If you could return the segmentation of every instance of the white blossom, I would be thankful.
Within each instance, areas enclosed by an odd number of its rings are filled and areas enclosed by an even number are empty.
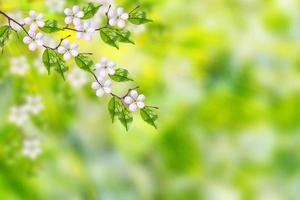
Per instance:
[[[65,0],[45,0],[45,3],[49,9],[50,12],[62,12],[64,10],[65,2],[66,4]]]
[[[21,56],[19,57],[15,57],[11,58],[10,63],[11,61],[10,66],[10,71],[12,74],[16,74],[17,75],[22,76],[26,75],[29,69],[29,65],[26,57],[25,56]]]
[[[42,152],[40,145],[40,140],[35,138],[33,139],[25,139],[23,142],[23,149],[22,151],[23,155],[28,157],[33,160],[37,159],[37,158]]]
[[[29,45],[29,50],[34,51],[36,50],[38,46],[43,46],[43,40],[42,40],[44,36],[42,33],[37,33],[34,31],[31,30],[28,32],[29,36],[25,36],[23,39],[23,41],[24,43]]]
[[[116,65],[116,63],[112,61],[110,61],[106,58],[104,56],[101,60],[101,62],[96,64],[95,67],[96,70],[99,70],[99,76],[103,78],[107,76],[108,74],[110,75],[114,75],[115,73],[115,69],[114,69]]]
[[[116,26],[120,28],[124,28],[126,25],[126,21],[129,17],[129,14],[125,12],[123,8],[117,8],[115,9],[110,9],[108,13],[109,21],[109,25],[114,26]]]
[[[112,82],[109,78],[108,80],[103,79],[99,79],[99,83],[97,82],[93,82],[92,85],[92,89],[96,90],[96,94],[98,97],[102,97],[105,93],[108,94],[110,94],[112,92],[111,88]]]
[[[88,20],[90,21],[86,21],[82,24],[79,24],[76,28],[79,32],[77,33],[77,37],[78,39],[82,39],[82,38],[88,41],[92,40],[93,36],[95,32],[96,27],[92,22],[92,21]]]
[[[27,111],[31,114],[36,115],[40,113],[44,108],[44,106],[42,102],[42,98],[39,96],[27,96],[25,105],[24,105]]]
[[[131,90],[128,97],[127,95],[124,99],[125,104],[129,105],[129,109],[131,112],[135,112],[138,108],[143,109],[145,106],[144,102],[145,100],[145,96],[142,94],[139,95],[137,91],[135,90]]]
[[[36,58],[34,61],[34,66],[38,72],[38,73],[42,75],[47,73],[47,71],[42,61],[42,58],[38,57],[40,58]]]
[[[66,40],[64,41],[63,41],[62,45],[58,48],[58,52],[61,54],[65,54],[63,56],[66,61],[70,60],[72,56],[75,57],[79,55],[77,54],[79,54],[77,50],[78,46],[78,44],[76,43],[71,44]]]
[[[68,25],[72,23],[72,21],[75,26],[81,25],[80,24],[80,19],[84,16],[84,12],[80,10],[79,6],[75,5],[72,9],[68,8],[65,9],[64,12],[67,17],[65,19],[65,23]]]
[[[67,79],[72,87],[76,89],[81,87],[82,86],[87,83],[88,79],[87,74],[85,73],[81,70],[77,68],[74,68],[73,70],[68,73],[67,78]]]
[[[28,122],[28,118],[29,119],[27,110],[25,106],[15,106],[11,108],[9,117],[9,121],[14,124],[20,127],[24,125]]]
[[[39,14],[37,15],[35,11],[31,10],[29,13],[29,17],[28,17],[24,19],[24,23],[27,25],[30,25],[30,30],[35,31],[36,31],[38,27],[44,27],[45,23],[43,22],[44,16],[43,14]]]

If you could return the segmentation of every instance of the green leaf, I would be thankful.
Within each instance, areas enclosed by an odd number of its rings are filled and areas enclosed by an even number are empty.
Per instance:
[[[128,70],[120,68],[116,69],[116,70],[114,75],[109,75],[111,79],[117,82],[121,82],[132,81],[134,81],[128,77],[129,73]]]
[[[0,29],[0,47],[4,47],[4,46],[9,38],[10,32],[10,27],[7,25],[3,26],[1,26]]]
[[[88,3],[83,9],[84,15],[81,19],[89,19],[93,17],[97,12],[102,5],[97,5],[92,3]]]
[[[42,58],[43,62],[46,67],[48,71],[48,73],[49,75],[52,68],[58,72],[63,78],[64,79],[65,79],[64,74],[68,69],[68,67],[66,63],[63,59],[61,55],[55,51],[47,48],[44,52]]]
[[[118,118],[125,128],[126,128],[127,132],[129,128],[129,124],[133,121],[133,118],[131,113],[125,105],[121,102],[118,107]]]
[[[101,39],[106,43],[112,46],[117,48],[118,49],[119,49],[118,42],[119,37],[117,33],[113,30],[115,29],[105,28],[103,29],[101,29],[100,32]]]
[[[91,58],[89,58],[89,57],[82,54],[79,54],[76,58],[75,56],[75,61],[78,67],[86,71],[91,72],[91,68],[93,65],[94,64]]]
[[[108,104],[108,108],[110,115],[112,119],[112,122],[114,122],[115,115],[116,116],[117,116],[120,109],[120,105],[123,103],[116,97],[112,97]]]
[[[128,43],[134,44],[134,42],[130,40],[131,33],[129,32],[131,31],[125,30],[120,30],[114,29],[116,33],[118,36],[118,40],[119,42]]]
[[[46,33],[50,33],[57,32],[63,29],[58,28],[58,24],[56,20],[50,19],[51,20],[46,20],[45,22],[45,26],[39,29],[42,31]]]
[[[129,18],[128,20],[133,24],[139,25],[142,24],[150,22],[152,22],[152,20],[147,19],[146,12],[137,10],[135,11],[131,13],[130,12]]]
[[[140,114],[143,120],[149,124],[153,126],[157,129],[157,127],[155,123],[155,122],[158,118],[158,115],[156,114],[154,110],[146,107],[146,108],[140,110]]]

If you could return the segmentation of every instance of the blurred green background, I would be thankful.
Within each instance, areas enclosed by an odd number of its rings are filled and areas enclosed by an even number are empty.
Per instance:
[[[201,200],[298,200],[300,195],[300,88],[300,2],[296,0],[140,0],[119,0],[116,4],[130,10],[140,3],[154,21],[141,28],[133,27],[135,45],[122,45],[119,51],[105,44],[97,37],[91,42],[80,42],[80,50],[94,53],[95,62],[103,55],[127,68],[147,98],[147,104],[160,106],[158,131],[144,123],[137,114],[127,133],[119,122],[112,124],[106,107],[109,98],[96,98],[90,86],[91,80],[80,89],[74,88],[68,81],[64,81],[56,73],[40,75],[35,68],[35,60],[40,55],[28,51],[26,46],[14,36],[0,57],[0,199],[7,200],[23,199],[60,200],[94,199],[107,200]],[[32,9],[45,13],[46,17],[63,20],[62,8],[83,4],[88,1],[34,0],[0,0],[0,9],[16,17],[25,16]],[[30,124],[21,130],[8,122],[9,110],[12,106],[21,104],[28,93],[42,96],[45,107],[42,113],[32,119]],[[34,135],[41,138],[42,155],[36,160],[32,161],[21,155],[23,138]],[[10,74],[10,58],[24,55],[30,64],[30,73],[22,77]],[[5,24],[5,19],[1,18],[1,24]],[[131,84],[125,85],[123,90]]]

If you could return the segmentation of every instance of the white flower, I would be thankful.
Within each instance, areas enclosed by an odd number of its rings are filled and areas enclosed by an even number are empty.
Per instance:
[[[124,99],[124,103],[128,105],[129,105],[129,109],[131,112],[135,112],[137,109],[138,108],[143,109],[145,106],[144,102],[145,98],[146,97],[142,94],[138,95],[138,92],[135,90],[131,90],[128,97],[127,95]]]
[[[116,9],[110,9],[108,13],[109,21],[109,25],[114,26],[118,26],[120,28],[124,28],[126,25],[126,21],[129,17],[128,13],[125,12],[123,8],[118,8]]]
[[[12,107],[10,111],[9,120],[10,122],[15,124],[16,125],[20,127],[24,125],[24,124],[28,122],[28,113],[26,107],[22,106],[18,106],[20,107]]]
[[[80,19],[84,16],[84,12],[80,10],[79,6],[75,5],[72,9],[68,8],[65,9],[64,12],[65,13],[67,17],[65,19],[65,23],[68,25],[72,23],[72,21],[75,26],[81,25],[80,24]]]
[[[67,79],[72,87],[77,89],[78,88],[79,88],[85,84],[87,83],[88,79],[87,74],[85,73],[81,70],[77,68],[74,68],[73,70],[68,73],[67,78]]]
[[[44,35],[41,33],[34,33],[36,32],[31,30],[28,32],[29,36],[25,36],[23,39],[23,41],[25,44],[29,44],[29,50],[34,51],[36,50],[38,46],[43,46],[43,42],[42,40]]]
[[[42,100],[40,96],[27,96],[26,101],[25,107],[28,112],[34,115],[36,115],[40,113],[44,108],[44,106],[42,102]]]
[[[24,19],[24,23],[27,25],[30,25],[30,30],[35,31],[36,31],[38,27],[44,27],[45,23],[43,22],[44,16],[43,14],[39,14],[37,15],[35,11],[31,10],[29,14],[29,17],[28,17]]]
[[[116,63],[108,60],[107,58],[102,58],[100,63],[98,63],[95,65],[95,69],[100,71],[99,76],[103,78],[107,76],[108,74],[113,75],[115,74],[115,69],[114,69],[116,65]]]
[[[25,139],[23,143],[23,152],[22,150],[23,155],[28,157],[33,160],[37,159],[37,158],[41,153],[42,151],[40,147],[40,140],[36,139]]]
[[[84,24],[80,24],[75,28],[79,31],[81,31],[77,33],[77,38],[80,39],[84,38],[84,39],[88,41],[92,40],[93,36],[95,32],[96,26],[93,25],[91,21],[85,21]]]
[[[92,89],[96,90],[96,94],[98,97],[102,97],[105,93],[108,94],[110,94],[112,92],[111,89],[112,82],[109,78],[108,80],[101,79],[99,80],[100,84],[97,82],[93,82],[92,85]]]
[[[66,4],[65,0],[45,0],[45,3],[50,12],[61,12],[64,10],[65,2]]]
[[[64,60],[70,60],[72,56],[75,57],[79,55],[77,54],[79,54],[77,50],[78,46],[78,44],[76,43],[70,44],[66,39],[58,49],[58,51],[60,54],[64,54]]]
[[[42,58],[37,58],[36,60],[35,58],[34,65],[34,66],[38,72],[38,73],[42,75],[47,73],[47,71],[42,61]]]
[[[26,75],[29,69],[29,65],[27,61],[27,58],[25,56],[21,56],[19,57],[15,57],[11,58],[10,72],[17,75],[22,76]]]

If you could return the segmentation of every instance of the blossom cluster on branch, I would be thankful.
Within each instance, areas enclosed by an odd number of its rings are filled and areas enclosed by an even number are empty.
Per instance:
[[[0,27],[0,48],[4,48],[12,32],[18,33],[24,32],[23,42],[28,45],[29,51],[35,51],[39,49],[43,51],[42,58],[42,62],[49,74],[53,70],[57,71],[65,80],[65,74],[69,68],[66,62],[73,58],[78,68],[90,74],[95,80],[91,86],[96,92],[96,96],[101,97],[105,95],[110,95],[111,99],[108,104],[108,110],[113,122],[116,117],[124,125],[127,131],[129,125],[133,120],[132,112],[136,112],[140,108],[140,114],[143,120],[156,128],[157,114],[154,112],[157,107],[145,105],[145,96],[137,91],[139,87],[131,88],[123,95],[118,95],[113,92],[111,87],[114,82],[123,82],[134,81],[129,75],[128,69],[118,68],[116,63],[105,58],[102,58],[99,63],[95,63],[91,58],[92,53],[80,53],[78,43],[71,43],[67,40],[71,35],[60,39],[55,46],[45,40],[46,35],[62,31],[70,31],[76,33],[77,39],[91,40],[97,32],[104,42],[118,49],[120,43],[134,43],[131,39],[131,32],[125,28],[130,23],[136,25],[144,24],[152,21],[147,18],[146,13],[138,6],[129,12],[120,7],[109,6],[105,13],[104,19],[105,23],[101,26],[96,26],[92,21],[102,4],[89,3],[82,7],[76,5],[70,8],[64,9],[65,18],[62,26],[56,19],[45,19],[45,15],[32,10],[29,12],[29,16],[25,18],[23,23],[16,20],[4,12],[0,10],[0,14],[7,19],[8,24]],[[72,79],[77,78],[74,75]],[[15,29],[16,25],[19,29]]]

